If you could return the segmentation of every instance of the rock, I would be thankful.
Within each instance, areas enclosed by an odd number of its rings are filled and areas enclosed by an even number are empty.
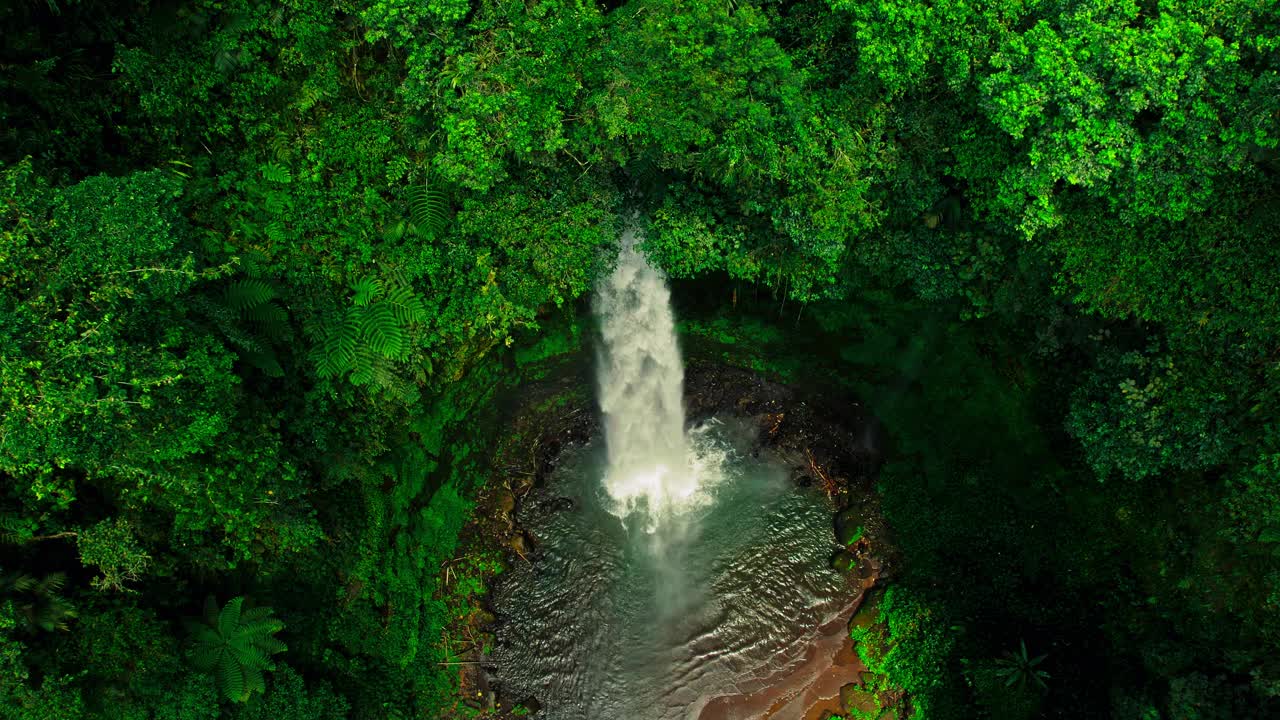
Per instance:
[[[847,572],[854,567],[856,560],[852,554],[845,551],[839,551],[832,556],[831,564],[834,569],[840,572]]]
[[[565,512],[573,510],[575,506],[575,503],[573,499],[566,497],[558,497],[550,502],[551,509],[556,512]]]
[[[873,713],[877,706],[876,699],[873,693],[867,691],[857,683],[850,683],[841,687],[839,694],[841,708],[847,713]]]
[[[848,508],[837,514],[835,521],[835,529],[837,541],[840,545],[846,547],[863,538],[864,528],[862,524],[862,514],[858,508]]]
[[[511,538],[509,542],[510,548],[523,558],[527,552],[525,536],[522,533],[518,533]]]
[[[516,502],[514,494],[508,490],[500,490],[497,499],[497,506],[502,516],[508,516],[514,509]]]
[[[866,597],[858,609],[850,620],[849,625],[850,632],[856,629],[865,629],[870,627],[878,621],[878,605],[881,595],[879,591],[873,591],[868,593]]]

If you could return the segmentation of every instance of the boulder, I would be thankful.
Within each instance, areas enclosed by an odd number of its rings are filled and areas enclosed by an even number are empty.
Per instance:
[[[836,570],[840,572],[847,572],[856,565],[856,559],[851,553],[844,551],[839,551],[833,555],[831,562],[831,566]]]

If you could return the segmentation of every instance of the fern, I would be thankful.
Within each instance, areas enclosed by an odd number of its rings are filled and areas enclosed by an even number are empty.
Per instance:
[[[384,303],[378,303],[360,309],[356,312],[360,335],[366,346],[382,356],[393,359],[401,359],[406,353],[404,330],[389,306]]]
[[[378,279],[371,277],[366,277],[355,283],[352,288],[355,293],[354,298],[354,303],[358,306],[367,306],[376,297],[381,293],[382,289],[381,283]]]
[[[324,323],[317,332],[317,341],[312,351],[311,356],[320,377],[327,378],[341,375],[349,371],[354,367],[359,343],[359,326],[348,316],[344,321]]]
[[[11,574],[0,578],[0,597],[9,600],[16,615],[26,630],[39,630],[47,632],[68,630],[71,619],[76,618],[76,612],[71,604],[61,596],[60,592],[65,584],[65,573],[55,572],[46,575],[39,579],[23,573]]]
[[[267,303],[276,297],[274,288],[264,280],[252,278],[237,281],[228,286],[224,296],[224,303],[231,309],[237,311],[251,310]]]
[[[379,374],[378,368],[380,363],[379,357],[368,349],[359,348],[351,365],[349,378],[352,384],[359,386],[367,385],[375,381]]]
[[[428,315],[424,304],[408,286],[394,286],[388,291],[383,301],[393,312],[397,321],[405,325],[413,323],[422,323],[426,322]]]
[[[238,67],[241,64],[240,51],[231,49],[220,49],[215,53],[214,60],[214,65],[217,71],[221,73],[228,73]]]
[[[442,237],[448,221],[445,195],[437,188],[425,183],[420,185],[411,186],[408,191],[408,197],[410,208],[410,223],[415,233],[435,238]]]
[[[416,398],[416,389],[409,389],[410,383],[396,376],[391,361],[404,361],[410,356],[414,326],[428,321],[428,314],[424,303],[403,280],[393,276],[388,280],[368,276],[352,284],[351,304],[344,310],[309,326],[309,333],[314,340],[310,355],[320,378],[346,376],[353,385],[373,385],[400,398]]]
[[[229,340],[240,349],[241,359],[272,377],[283,376],[283,370],[272,348],[272,343],[287,340],[290,334],[287,311],[275,302],[277,295],[275,288],[267,281],[257,278],[245,278],[231,283],[224,292],[220,306],[206,309],[209,315],[214,318]]]
[[[223,696],[236,702],[246,702],[253,694],[265,691],[263,671],[271,667],[270,657],[286,650],[286,645],[273,636],[284,627],[283,623],[272,617],[270,608],[263,607],[244,609],[244,597],[232,598],[220,611],[215,600],[210,596],[206,601],[203,618],[197,621],[188,620],[189,640],[188,656],[196,669],[213,675]]]
[[[384,239],[392,241],[397,241],[403,238],[407,232],[411,231],[411,226],[409,222],[405,220],[400,220],[387,228],[383,233]]]
[[[268,302],[242,311],[242,316],[254,324],[269,340],[284,340],[288,334],[288,312],[274,302]]]
[[[274,243],[282,243],[287,239],[287,235],[285,226],[283,222],[276,220],[268,223],[265,228],[265,233],[268,239]]]
[[[269,162],[260,167],[261,174],[268,181],[280,184],[287,184],[291,182],[292,178],[290,171],[283,164],[276,162]]]

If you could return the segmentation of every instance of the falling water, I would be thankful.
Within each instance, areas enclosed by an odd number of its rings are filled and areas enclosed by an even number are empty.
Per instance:
[[[493,658],[501,693],[512,702],[537,698],[547,720],[591,720],[608,717],[660,720],[758,717],[747,711],[702,715],[727,698],[757,697],[783,677],[816,678],[810,664],[820,631],[848,608],[848,580],[828,567],[831,510],[823,495],[795,490],[782,461],[757,444],[758,425],[747,419],[720,415],[687,430],[683,397],[684,375],[666,281],[640,254],[635,232],[626,232],[615,271],[598,285],[594,308],[602,332],[597,378],[604,428],[603,446],[598,440],[565,449],[546,487],[521,501],[519,524],[538,540],[538,558],[514,565],[495,591],[495,609],[503,620]],[[771,715],[772,720],[801,717],[796,711]]]
[[[603,483],[614,503],[614,514],[624,518],[636,513],[644,514],[646,530],[653,533],[661,522],[708,499],[701,485],[711,469],[704,453],[692,452],[686,435],[683,399],[683,368],[666,279],[649,265],[639,250],[635,231],[625,231],[616,270],[598,286],[594,309],[600,321],[602,337],[598,367],[599,402],[603,415],[608,464]]]

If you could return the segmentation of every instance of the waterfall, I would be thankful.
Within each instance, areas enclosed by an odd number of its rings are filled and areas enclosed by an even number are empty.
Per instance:
[[[829,568],[831,511],[825,494],[795,491],[786,462],[756,443],[761,429],[755,420],[725,414],[686,429],[683,366],[666,279],[642,256],[636,231],[624,232],[616,270],[598,281],[592,307],[599,325],[597,379],[605,442],[565,447],[544,489],[521,501],[520,524],[542,541],[536,562],[516,564],[495,591],[494,608],[504,620],[493,659],[504,694],[512,698],[537,697],[548,720],[592,720],[609,716],[640,720],[688,720],[706,716],[755,717],[778,698],[790,703],[776,717],[800,717],[799,705],[817,698],[805,692],[828,673],[841,646],[853,578]]]
[[[647,530],[651,533],[662,520],[706,500],[701,484],[707,462],[701,453],[692,450],[686,436],[683,397],[683,364],[676,336],[669,290],[664,275],[650,266],[638,247],[639,238],[633,229],[623,233],[616,270],[598,284],[594,307],[603,337],[598,356],[598,394],[604,422],[607,458],[604,483],[619,518],[643,512]]]

